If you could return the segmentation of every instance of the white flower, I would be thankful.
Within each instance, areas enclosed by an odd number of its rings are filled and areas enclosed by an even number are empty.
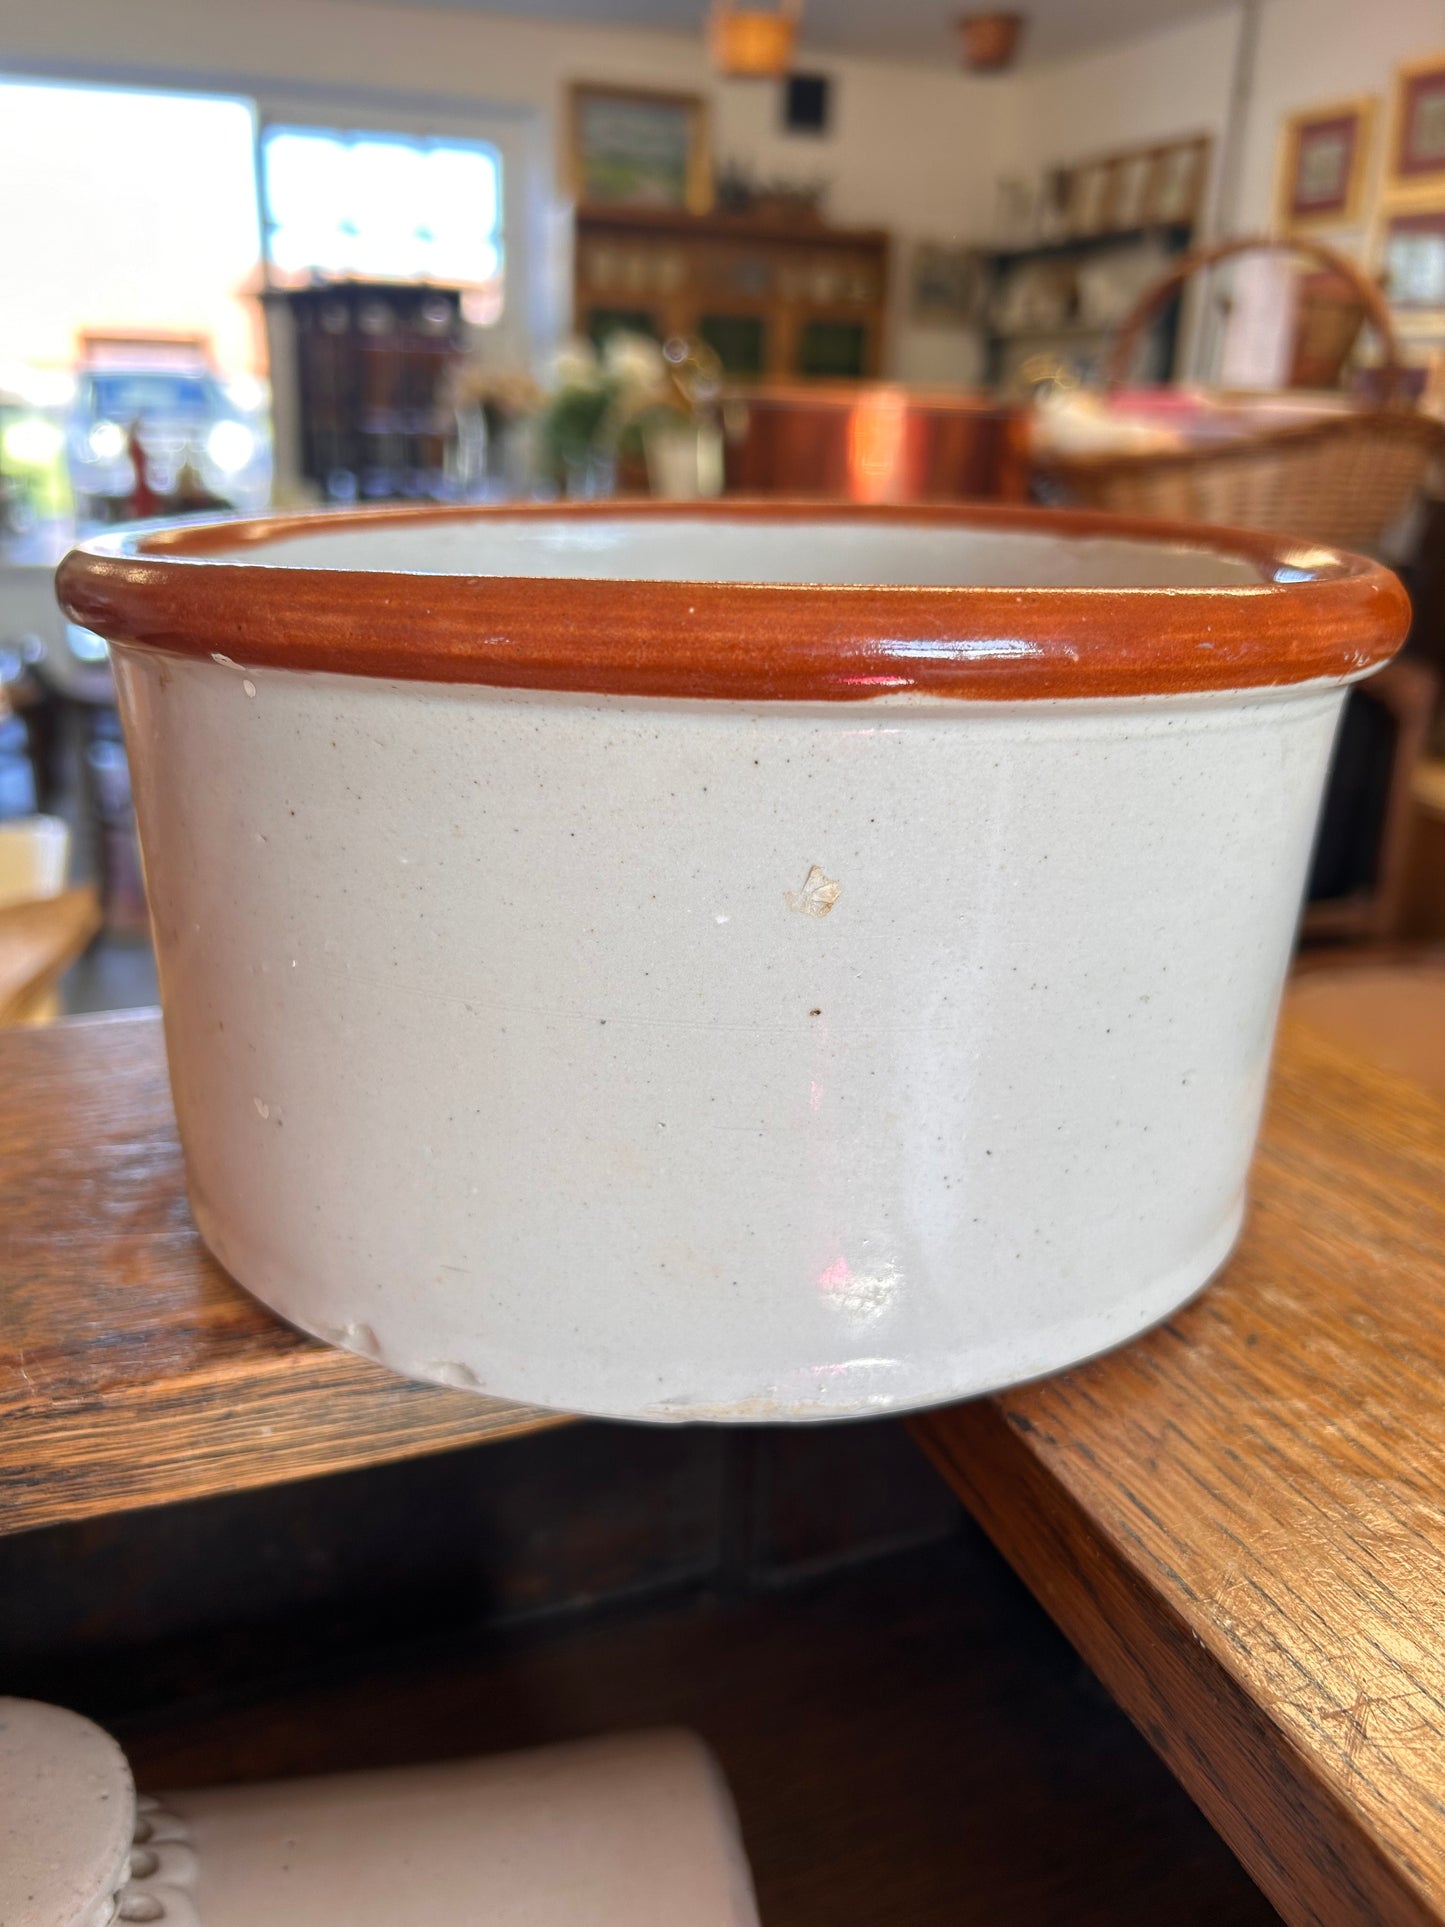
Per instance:
[[[590,343],[575,338],[558,350],[553,360],[551,372],[551,386],[558,389],[573,388],[593,388],[599,384],[601,373],[596,354]]]
[[[626,389],[648,391],[661,389],[666,384],[667,366],[660,346],[651,337],[619,331],[609,338],[604,349],[603,362],[606,373]]]

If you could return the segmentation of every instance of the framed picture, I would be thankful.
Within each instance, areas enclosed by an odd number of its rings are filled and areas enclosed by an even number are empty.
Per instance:
[[[1384,215],[1380,263],[1389,302],[1401,321],[1419,323],[1429,318],[1445,321],[1445,197],[1434,209],[1415,208],[1397,209]]]
[[[1150,184],[1156,162],[1156,150],[1150,148],[1121,155],[1113,163],[1110,199],[1109,226],[1117,230],[1131,230],[1144,226],[1147,216]]]
[[[920,243],[913,252],[910,305],[915,322],[965,326],[975,318],[981,295],[981,271],[978,253],[973,248]]]
[[[1072,175],[1068,207],[1068,224],[1070,232],[1080,235],[1090,235],[1102,232],[1108,223],[1112,168],[1110,160],[1099,160],[1076,167]]]
[[[711,207],[711,167],[707,107],[703,97],[581,83],[570,90],[569,135],[569,170],[574,197],[581,205],[666,209],[703,213]]]
[[[1445,189],[1445,52],[1427,60],[1410,63],[1396,70],[1388,173],[1392,195],[1397,198],[1417,194],[1431,195]]]
[[[1276,194],[1276,226],[1283,235],[1318,226],[1356,227],[1362,216],[1376,101],[1368,97],[1296,113],[1286,120],[1281,131]]]
[[[1151,223],[1183,225],[1196,222],[1202,198],[1210,143],[1206,135],[1164,146],[1156,155],[1148,195],[1148,218]]]

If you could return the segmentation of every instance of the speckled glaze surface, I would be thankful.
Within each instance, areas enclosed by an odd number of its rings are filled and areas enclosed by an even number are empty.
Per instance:
[[[108,1734],[72,1711],[32,1701],[0,1697],[0,1921],[7,1927],[111,1927],[129,1874],[138,1804],[129,1766],[119,1746]]]
[[[710,1751],[684,1729],[641,1731],[489,1757],[269,1783],[136,1795],[127,1762],[111,1736],[73,1712],[32,1702],[0,1699],[0,1924],[9,1927],[412,1927],[484,1921],[498,1927],[759,1927],[755,1899],[730,1792]]]
[[[158,1863],[149,1888],[165,1911],[148,1917],[175,1927],[439,1927],[484,1922],[491,1927],[759,1927],[752,1883],[729,1790],[711,1753],[691,1732],[644,1731],[484,1758],[273,1783],[165,1793],[153,1817]]]
[[[226,1268],[292,1322],[410,1374],[570,1409],[644,1419],[819,1419],[893,1410],[971,1395],[1078,1361],[1158,1320],[1205,1283],[1237,1235],[1282,983],[1344,680],[1398,642],[1399,605],[1388,586],[1329,676],[1289,679],[1264,649],[1239,688],[1026,700],[896,689],[850,701],[608,693],[294,669],[252,661],[241,638],[220,660],[129,642],[114,651],[155,923],[172,1079],[197,1222]],[[1168,594],[1168,545],[1156,538],[1139,621]],[[956,519],[943,531],[965,581],[985,569]],[[1182,562],[1209,643],[1210,601]],[[430,579],[409,590],[424,632]],[[705,558],[712,525],[689,525]],[[1029,590],[1014,619],[1027,643]]]

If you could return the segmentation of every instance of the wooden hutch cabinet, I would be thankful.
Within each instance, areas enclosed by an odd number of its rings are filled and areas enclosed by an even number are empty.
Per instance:
[[[599,343],[621,328],[664,339],[677,333],[704,341],[717,353],[727,373],[738,378],[868,379],[882,372],[889,240],[884,230],[834,230],[820,221],[583,207],[576,214],[574,321],[577,332]]]

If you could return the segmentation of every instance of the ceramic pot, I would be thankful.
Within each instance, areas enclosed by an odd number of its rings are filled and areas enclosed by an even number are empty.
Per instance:
[[[143,1922],[160,1927],[396,1927],[396,1923],[486,1922],[491,1927],[661,1927],[759,1927],[752,1883],[729,1790],[711,1753],[695,1735],[681,1730],[641,1731],[489,1757],[304,1779],[137,1796],[127,1760],[110,1736],[73,1712],[35,1702],[0,1697],[0,1919],[6,1927],[111,1927]]]
[[[293,1323],[410,1375],[575,1410],[644,1419],[816,1419],[894,1410],[977,1394],[1076,1362],[1162,1318],[1205,1283],[1234,1242],[1320,794],[1345,686],[1397,647],[1408,607],[1396,581],[1373,563],[1286,541],[1087,516],[979,509],[620,505],[384,512],[111,535],[69,556],[59,575],[64,607],[112,642],[150,895],[173,1089],[197,1225],[234,1277]]]

